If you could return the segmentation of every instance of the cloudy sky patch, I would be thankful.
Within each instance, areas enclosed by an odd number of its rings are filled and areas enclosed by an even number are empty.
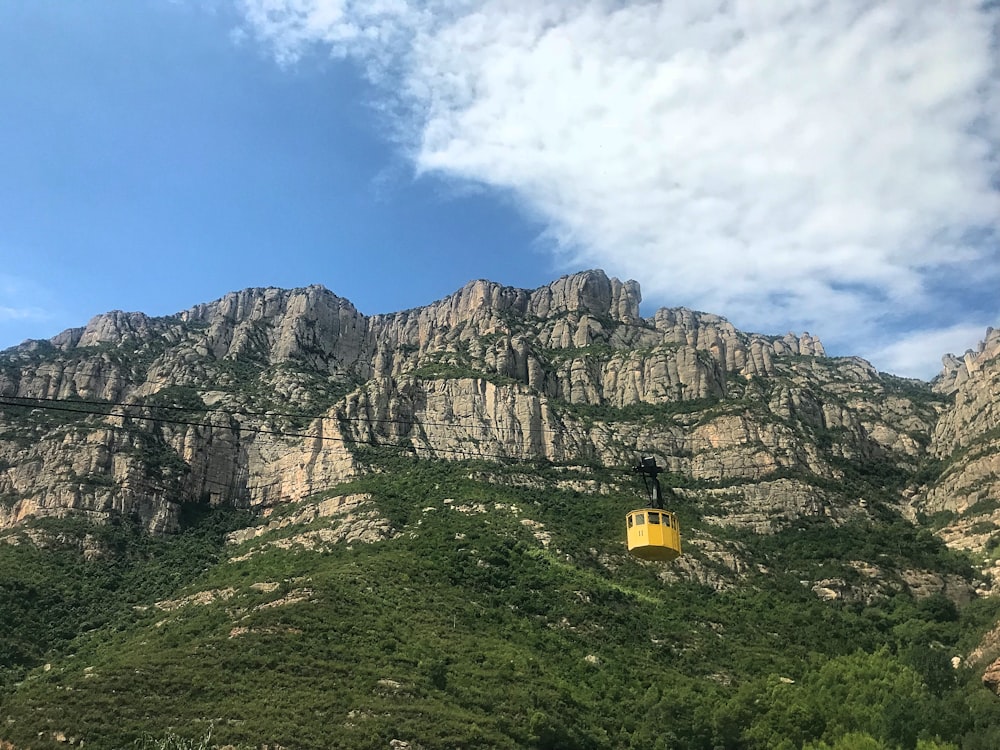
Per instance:
[[[149,0],[139,3],[0,3],[0,269],[16,287],[0,284],[0,347],[54,335],[113,308],[165,316],[245,287],[324,285],[370,314],[427,305],[478,277],[528,289],[593,266],[643,284],[643,313],[682,305],[723,315],[741,329],[773,334],[809,331],[834,355],[868,355],[878,368],[930,379],[947,351],[962,353],[1000,322],[996,291],[1000,276],[1000,3],[965,0],[399,0]]]
[[[829,346],[873,349],[886,332],[937,306],[948,316],[934,330],[967,331],[997,317],[984,288],[998,273],[1000,98],[998,91],[997,10],[969,0],[800,2],[555,2],[496,0],[477,3],[350,2],[335,0],[245,0],[246,31],[269,46],[284,65],[319,47],[355,59],[370,71],[404,150],[418,172],[469,180],[513,193],[529,214],[544,218],[547,238],[567,266],[600,266],[617,275],[641,279],[646,297],[722,313],[742,327],[770,331],[819,329]],[[981,307],[958,310],[941,298],[939,280],[962,278]]]

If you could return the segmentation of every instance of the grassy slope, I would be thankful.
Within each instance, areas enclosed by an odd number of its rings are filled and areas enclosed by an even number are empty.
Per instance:
[[[996,616],[996,602],[976,603],[960,615],[940,599],[918,603],[901,594],[870,607],[820,602],[799,579],[803,571],[837,572],[871,550],[894,550],[891,565],[962,570],[963,562],[905,524],[792,529],[775,537],[740,536],[751,562],[771,567],[723,593],[690,584],[663,585],[659,566],[638,564],[622,555],[619,527],[629,496],[586,496],[566,490],[516,488],[513,481],[483,481],[471,465],[397,462],[395,474],[372,476],[339,490],[370,492],[403,535],[388,541],[310,552],[270,548],[242,561],[228,559],[268,540],[223,550],[222,533],[242,520],[221,512],[190,519],[187,532],[171,540],[152,540],[124,528],[97,531],[116,554],[85,564],[76,551],[0,546],[1,631],[6,681],[0,704],[0,736],[22,747],[56,747],[53,732],[84,739],[88,747],[129,748],[142,735],[200,737],[212,726],[213,742],[244,747],[385,748],[393,737],[417,742],[424,748],[481,747],[780,747],[864,731],[892,748],[935,736],[970,748],[999,746],[1000,706],[968,673],[952,671],[948,661]],[[149,605],[162,598],[233,588],[231,597],[167,611]],[[519,521],[525,516],[544,523],[554,540],[546,550]],[[446,506],[443,499],[486,502],[489,512],[468,514]],[[280,585],[267,593],[250,586],[267,581]],[[265,607],[290,595],[297,603]],[[614,571],[596,561],[609,554]],[[517,504],[520,514],[493,504]],[[683,508],[689,527],[697,516]]]

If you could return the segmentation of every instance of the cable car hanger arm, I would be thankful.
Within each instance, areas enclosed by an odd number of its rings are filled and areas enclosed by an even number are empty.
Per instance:
[[[633,472],[641,474],[649,497],[650,507],[662,510],[663,506],[662,490],[658,478],[658,474],[662,473],[663,469],[657,465],[655,457],[648,456],[641,457],[639,463],[633,468]]]

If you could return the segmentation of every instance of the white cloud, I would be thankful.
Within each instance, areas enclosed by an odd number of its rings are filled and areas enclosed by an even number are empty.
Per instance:
[[[405,52],[407,41],[425,15],[406,0],[236,0],[244,14],[250,32],[271,46],[278,61],[283,64],[294,63],[306,50],[317,45],[327,45],[337,55],[353,55],[367,65],[380,64],[378,68],[372,66],[371,73],[381,69],[381,64],[391,65],[394,59]]]
[[[39,285],[29,280],[0,273],[0,324],[13,321],[41,321],[50,318],[50,313],[37,305],[37,300],[48,296],[47,292]]]
[[[7,321],[36,319],[45,317],[44,311],[37,308],[9,307],[11,306],[0,305],[0,321]]]
[[[242,0],[249,31],[272,46],[279,60],[288,63],[317,43],[361,61],[383,93],[405,147],[418,169],[511,191],[550,227],[549,234],[567,267],[594,266],[642,280],[646,299],[721,312],[742,327],[764,330],[808,329],[844,352],[860,350],[883,330],[942,304],[935,282],[944,276],[965,278],[970,287],[1000,273],[1000,247],[961,241],[970,230],[999,233],[1000,66],[995,38],[1000,12],[973,0],[925,0],[918,5],[900,0],[685,0],[633,3],[604,0],[485,0],[481,2],[421,2],[400,0]]]

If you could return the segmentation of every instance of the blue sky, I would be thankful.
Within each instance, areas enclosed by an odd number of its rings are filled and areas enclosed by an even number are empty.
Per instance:
[[[863,355],[885,370],[929,379],[945,353],[974,348],[988,325],[1000,325],[996,288],[1000,275],[1000,61],[997,6],[962,0],[925,0],[919,14],[905,1],[772,3],[472,0],[53,0],[0,6],[0,348],[55,334],[112,308],[167,315],[247,286],[295,287],[319,282],[370,314],[428,304],[478,277],[532,289],[568,272],[594,267],[641,282],[646,316],[660,306],[684,305],[724,315],[740,328],[776,334],[809,330],[835,355]]]

